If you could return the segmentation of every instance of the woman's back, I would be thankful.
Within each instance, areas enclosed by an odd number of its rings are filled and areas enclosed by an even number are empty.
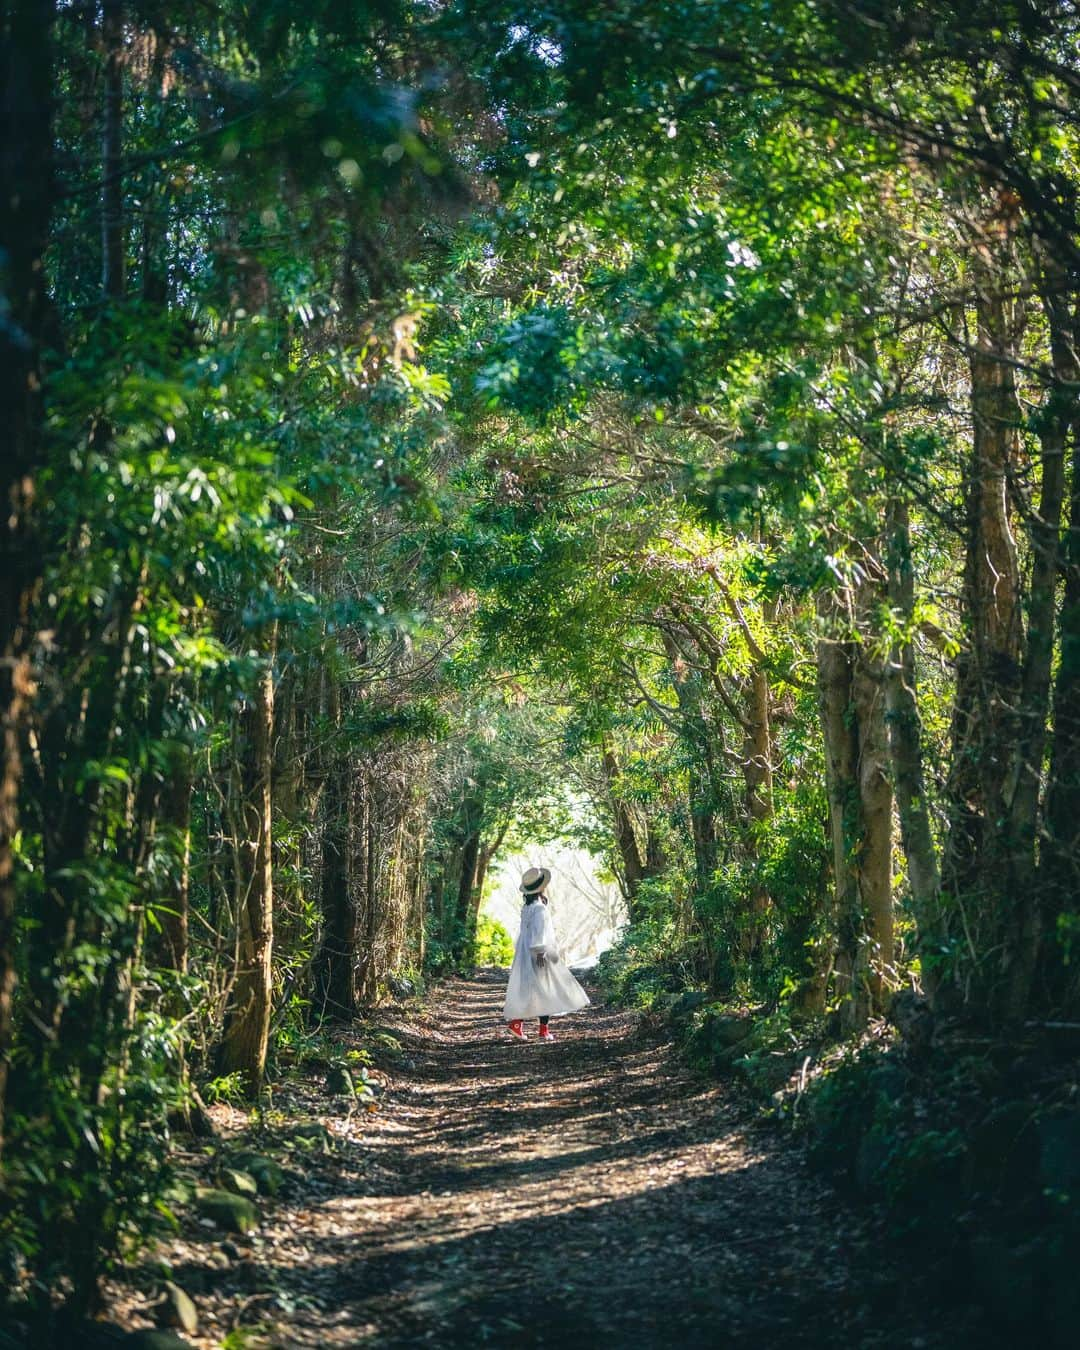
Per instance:
[[[504,1015],[514,1034],[521,1036],[520,1023],[523,1018],[540,1017],[545,1024],[547,1019],[580,1009],[589,1003],[588,996],[562,962],[551,916],[544,892],[551,875],[545,869],[532,869],[524,875],[522,887],[526,902],[522,907],[513,963],[509,974]]]

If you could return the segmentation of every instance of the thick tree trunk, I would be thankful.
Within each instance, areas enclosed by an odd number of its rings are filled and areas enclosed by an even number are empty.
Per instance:
[[[1011,874],[1002,898],[1005,954],[1005,978],[1000,1001],[1004,1020],[1017,1023],[1027,1015],[1042,932],[1044,901],[1037,886],[1039,818],[1046,749],[1058,581],[1061,564],[1060,532],[1065,493],[1067,445],[1076,416],[1076,393],[1080,364],[1067,302],[1060,294],[1067,282],[1064,268],[1051,261],[1044,289],[1054,372],[1048,407],[1040,426],[1040,502],[1028,524],[1032,555],[1024,660],[1016,718],[1016,735],[1008,778],[1013,793],[1006,825]]]
[[[747,814],[751,821],[760,822],[770,819],[773,813],[773,778],[772,763],[773,751],[770,709],[770,694],[766,673],[756,669],[750,675],[746,692],[743,752],[743,770],[746,787]]]
[[[881,1011],[893,958],[893,914],[891,880],[892,792],[888,771],[883,666],[866,643],[855,640],[858,622],[865,622],[876,600],[878,586],[869,580],[860,585],[857,597],[846,593],[824,595],[818,603],[823,629],[817,648],[820,717],[823,732],[834,879],[831,925],[836,936],[834,961],[845,1029],[852,1032],[863,1026],[872,1011]],[[829,959],[825,956],[813,987],[802,1000],[804,1008],[824,999]]]
[[[242,803],[243,851],[250,860],[250,871],[238,878],[237,911],[238,933],[237,965],[219,1058],[220,1073],[240,1072],[250,1093],[260,1089],[265,1071],[272,1003],[273,891],[271,782],[274,717],[273,655],[275,644],[271,639],[266,666],[244,717],[241,763],[244,799]]]
[[[0,328],[0,403],[4,416],[4,451],[0,456],[0,1151],[3,1146],[4,1109],[13,1023],[15,910],[13,843],[19,827],[19,792],[21,757],[33,687],[31,613],[43,566],[34,520],[36,477],[43,464],[41,342],[47,305],[45,269],[42,264],[52,207],[53,0],[7,0],[0,25],[0,248],[3,258],[3,302],[8,311]]]
[[[967,486],[967,533],[962,605],[967,640],[957,664],[949,790],[950,825],[942,881],[962,914],[984,962],[969,983],[974,1001],[984,1013],[999,1013],[1017,954],[1009,914],[1014,904],[1030,904],[1033,898],[1009,896],[1013,848],[1008,824],[1018,768],[1012,749],[1017,745],[1021,663],[1021,612],[1019,567],[1009,508],[1009,480],[1016,462],[1020,417],[1013,370],[1016,334],[1009,306],[1001,295],[1002,278],[980,262],[976,269],[977,343],[971,358],[973,436]]]
[[[477,880],[477,872],[481,847],[481,834],[479,824],[480,814],[477,810],[475,814],[476,826],[466,836],[462,852],[462,858],[457,901],[457,913],[458,921],[461,926],[463,949],[467,939],[470,917],[472,913]]]

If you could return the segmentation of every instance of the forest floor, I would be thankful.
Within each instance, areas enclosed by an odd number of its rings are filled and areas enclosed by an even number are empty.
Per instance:
[[[267,1137],[300,1119],[322,1118],[335,1140],[333,1152],[306,1154],[275,1201],[262,1201],[262,1223],[254,1235],[228,1238],[192,1216],[113,1285],[114,1310],[130,1328],[140,1325],[164,1262],[198,1305],[200,1325],[192,1345],[242,1347],[577,1347],[623,1350],[651,1347],[957,1347],[981,1343],[963,1309],[946,1312],[924,1296],[871,1214],[853,1210],[806,1167],[798,1145],[766,1125],[736,1087],[694,1077],[676,1058],[662,1034],[631,1012],[601,1005],[553,1023],[554,1044],[513,1042],[501,1028],[502,971],[440,983],[427,1005],[387,1007],[370,1025],[341,1033],[346,1048],[370,1043],[374,1028],[391,1034],[401,1046],[375,1113],[335,1114],[315,1077],[279,1085]]]

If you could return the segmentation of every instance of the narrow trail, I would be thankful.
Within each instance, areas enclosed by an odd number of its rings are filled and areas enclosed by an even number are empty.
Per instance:
[[[753,1110],[732,1087],[696,1079],[632,1014],[600,1005],[554,1023],[555,1044],[515,1043],[499,1030],[503,973],[482,971],[475,979],[443,983],[426,1014],[390,1013],[382,1022],[403,1044],[410,1068],[396,1078],[383,1111],[365,1119],[353,1141],[313,1165],[302,1186],[274,1208],[249,1259],[249,1288],[274,1288],[272,1345],[295,1347],[384,1346],[584,1347],[589,1350],[661,1347],[957,1346],[965,1344],[913,1296],[909,1273],[896,1267],[874,1232],[804,1167],[799,1150],[756,1123]],[[243,1288],[243,1268],[225,1282]]]

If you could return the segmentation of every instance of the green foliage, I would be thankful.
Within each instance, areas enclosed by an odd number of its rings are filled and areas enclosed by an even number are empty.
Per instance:
[[[485,914],[481,914],[477,926],[474,950],[474,960],[476,965],[507,967],[511,964],[514,953],[514,942],[504,925]]]
[[[183,1088],[176,1075],[178,1032],[172,1019],[144,1010],[126,1033],[124,1061],[107,1065],[102,1074],[100,1101],[88,1103],[72,1069],[32,1078],[25,1047],[19,1047],[18,1092],[9,1096],[5,1169],[5,1205],[0,1224],[0,1245],[9,1268],[20,1272],[24,1295],[33,1303],[47,1298],[53,1281],[63,1278],[75,1250],[107,1267],[120,1257],[126,1244],[141,1237],[168,1184],[169,1113],[183,1104]],[[100,990],[99,980],[109,978],[105,964],[94,952],[86,952],[82,972],[89,986]],[[106,1028],[95,1028],[84,1050],[104,1061],[109,1051]],[[35,1115],[27,1115],[27,1101],[34,1100]]]
[[[616,1000],[644,1009],[657,1005],[664,997],[691,987],[696,983],[694,958],[684,942],[680,942],[671,916],[658,905],[656,915],[626,927],[615,945],[601,955],[596,968],[596,978],[609,996]]]
[[[961,1206],[974,1178],[969,1130],[957,1116],[955,1104],[935,1103],[935,1121],[929,1121],[929,1101],[921,1095],[919,1083],[896,1055],[870,1049],[842,1058],[813,1082],[808,1120],[810,1153],[815,1162],[860,1191],[886,1201],[900,1230],[933,1233]],[[958,1068],[953,1076],[965,1095],[968,1111],[979,1102],[965,1068]]]
[[[427,973],[432,977],[448,974],[459,968],[459,953],[464,937],[463,933],[459,937],[451,930],[449,941],[444,941],[441,936],[427,936],[425,940],[425,964]],[[439,925],[440,934],[445,932],[444,925]]]
[[[922,5],[861,23],[835,3],[632,3],[421,7],[378,3],[122,9],[60,16],[45,45],[47,103],[18,111],[55,149],[7,199],[52,204],[44,255],[25,266],[32,295],[13,294],[27,241],[0,240],[12,371],[36,348],[22,455],[37,506],[4,547],[21,570],[0,647],[30,641],[33,695],[15,737],[23,757],[15,863],[14,1015],[0,1049],[11,1065],[3,1139],[8,1206],[0,1238],[16,1255],[19,1299],[41,1328],[90,1313],[102,1270],[156,1212],[170,1126],[193,1073],[212,1102],[248,1100],[262,1071],[333,1054],[325,1027],[414,965],[435,974],[509,958],[507,934],[479,914],[485,865],[523,840],[576,838],[619,880],[633,921],[599,969],[614,998],[686,1015],[691,1056],[769,1093],[783,1080],[803,993],[847,1011],[911,977],[979,1017],[1070,1019],[1075,1008],[1076,521],[1047,517],[1057,473],[1062,504],[1076,500],[1074,403],[1079,145],[1062,58],[1077,45],[1073,11]],[[876,1192],[894,1200],[952,1186],[965,1146],[952,1117],[926,1129],[886,1087],[886,1066],[858,1060],[824,1077],[813,1106],[822,1160],[858,1157]],[[958,857],[956,822],[973,817],[972,882],[916,895],[909,819],[885,884],[897,902],[895,957],[876,968],[858,792],[912,776],[891,753],[906,728],[922,761],[913,790],[933,868]],[[1010,426],[1002,491],[1017,580],[1017,641],[964,681],[982,647],[968,585],[979,568],[973,430]],[[258,859],[271,879],[270,1047],[243,1077],[217,1066],[235,1016]],[[879,712],[908,650],[912,718],[891,707],[868,737],[849,688],[838,734],[821,716],[828,653],[876,682]],[[970,334],[986,344],[988,301],[1007,309],[1024,297],[994,367],[1018,380],[1015,415],[984,417],[975,394]],[[996,789],[997,744],[979,764],[962,731],[982,724],[973,689],[1023,752]],[[271,686],[267,765],[252,728]],[[858,766],[836,790],[845,745]]]
[[[201,1092],[207,1102],[211,1104],[222,1103],[236,1107],[243,1105],[248,1095],[243,1076],[239,1071],[231,1074],[211,1078],[202,1085]]]

